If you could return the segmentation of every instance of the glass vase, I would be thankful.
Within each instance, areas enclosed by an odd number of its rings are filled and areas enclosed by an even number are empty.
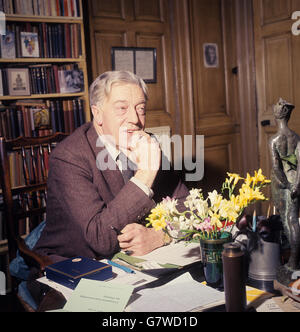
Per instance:
[[[204,274],[207,285],[216,288],[223,288],[223,271],[222,256],[223,246],[225,243],[232,242],[232,236],[230,232],[225,232],[222,234],[222,238],[218,239],[200,239],[200,245],[201,259],[203,264]]]

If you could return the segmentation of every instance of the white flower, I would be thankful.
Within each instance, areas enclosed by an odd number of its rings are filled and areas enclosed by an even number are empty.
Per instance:
[[[177,200],[169,197],[163,199],[162,204],[165,210],[170,214],[178,214],[178,211],[176,207],[177,205]]]
[[[209,208],[207,201],[208,200],[198,200],[195,205],[196,211],[197,211],[197,215],[202,219],[203,219],[207,216]]]
[[[208,199],[210,200],[211,204],[212,207],[215,212],[219,209],[222,199],[223,199],[221,195],[220,196],[216,190],[215,190],[212,192],[208,193]]]

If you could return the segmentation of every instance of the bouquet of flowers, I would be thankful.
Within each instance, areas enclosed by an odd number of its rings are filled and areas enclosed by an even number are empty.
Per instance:
[[[227,173],[228,176],[222,186],[222,190],[220,195],[216,190],[209,192],[205,199],[201,189],[191,189],[184,203],[186,210],[180,213],[177,208],[178,200],[167,197],[152,210],[147,220],[149,221],[146,227],[152,227],[156,230],[163,230],[171,237],[176,239],[189,241],[196,237],[204,239],[220,239],[229,227],[232,227],[243,214],[246,207],[258,201],[268,200],[260,190],[265,186],[271,182],[262,174],[261,168],[252,176],[248,173],[246,178],[242,178],[237,174]],[[238,189],[237,184],[240,184]]]

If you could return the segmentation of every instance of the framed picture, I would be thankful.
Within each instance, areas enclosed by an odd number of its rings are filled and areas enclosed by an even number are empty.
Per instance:
[[[142,78],[146,83],[157,83],[157,57],[155,48],[144,48],[122,47],[112,47],[111,56],[112,54],[112,70],[125,70],[130,71]]]
[[[84,81],[83,72],[80,70],[75,69],[77,70],[62,70],[58,71],[59,84],[60,88],[60,93],[75,93],[82,92],[84,89]]]
[[[22,32],[20,33],[21,43],[21,47],[22,57],[39,57],[39,50],[38,35],[37,33],[27,32]]]
[[[219,60],[218,49],[218,45],[213,43],[206,43],[203,45],[204,59],[204,66],[207,68],[218,68],[219,66]]]
[[[5,35],[1,35],[0,37],[1,45],[1,57],[5,59],[12,59],[16,58],[15,38],[15,33],[12,31],[7,31]]]
[[[30,90],[29,73],[28,68],[8,68],[7,71],[8,81],[9,95],[14,96],[21,96],[30,95]]]

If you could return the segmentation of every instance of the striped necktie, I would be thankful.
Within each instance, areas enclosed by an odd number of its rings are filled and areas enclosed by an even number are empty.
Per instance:
[[[134,174],[137,168],[135,164],[129,159],[128,160],[127,156],[122,152],[121,151],[117,158],[121,163],[122,165],[122,170],[121,172],[124,179],[124,182],[127,183]]]

